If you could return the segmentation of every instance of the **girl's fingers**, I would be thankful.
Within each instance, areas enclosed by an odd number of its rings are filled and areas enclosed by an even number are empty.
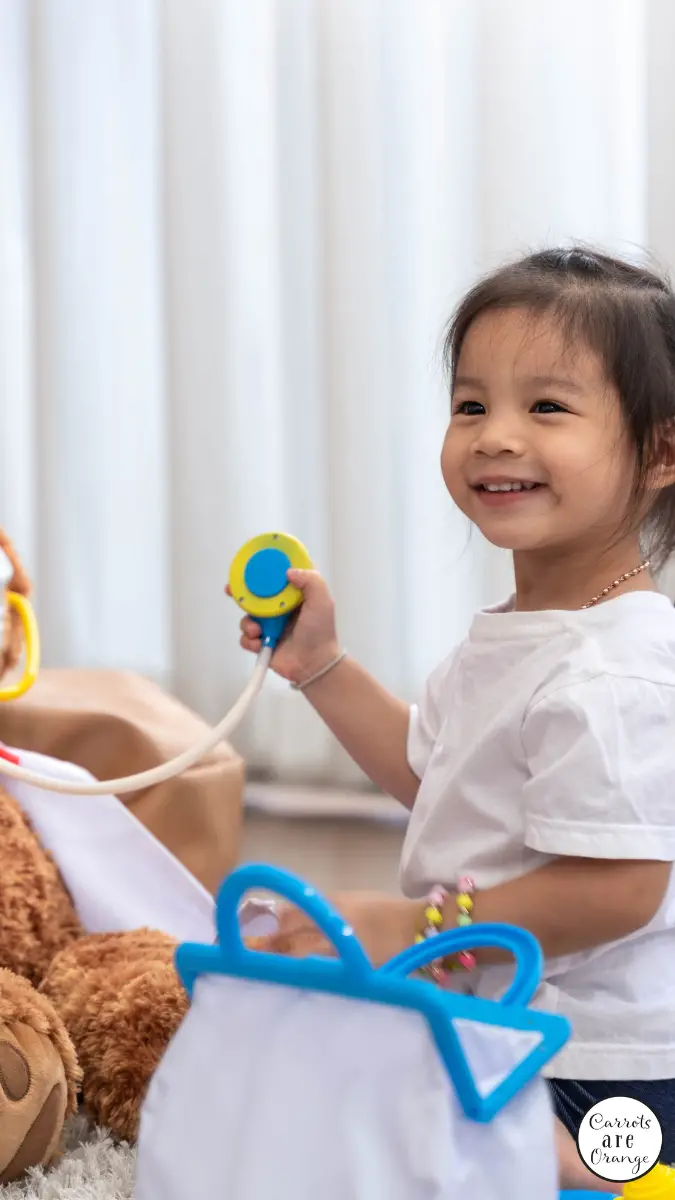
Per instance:
[[[294,957],[306,957],[310,955],[325,956],[335,956],[336,952],[331,943],[314,929],[305,936],[298,936],[298,938],[293,940],[291,948],[290,955]]]
[[[239,627],[241,632],[240,641],[240,645],[243,649],[258,654],[261,649],[261,628],[259,624],[249,616],[245,616],[241,619]],[[232,598],[232,592],[229,583],[225,585],[225,593]]]
[[[276,933],[269,937],[269,948],[271,952],[292,957],[305,957],[309,955],[328,955],[334,953],[334,949],[304,912],[288,904],[278,911],[279,927]]]
[[[260,639],[252,639],[242,635],[240,638],[240,645],[243,649],[257,653],[261,650],[261,643]]]
[[[312,955],[328,956],[335,953],[330,943],[315,930],[307,930],[292,933],[280,932],[270,937],[268,945],[269,952],[291,957],[302,958]]]
[[[261,630],[259,625],[254,620],[247,616],[242,619],[240,623],[240,629],[244,635],[250,638],[260,638]]]

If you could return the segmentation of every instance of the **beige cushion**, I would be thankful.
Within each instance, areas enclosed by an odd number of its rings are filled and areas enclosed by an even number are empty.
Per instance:
[[[11,746],[41,753],[82,766],[101,780],[133,774],[157,766],[189,748],[205,734],[206,723],[148,680],[128,672],[71,670],[44,670],[31,691],[17,701],[0,705],[0,740]],[[237,861],[243,808],[244,763],[229,745],[221,744],[202,761],[181,776],[122,798],[134,815],[213,893]]]

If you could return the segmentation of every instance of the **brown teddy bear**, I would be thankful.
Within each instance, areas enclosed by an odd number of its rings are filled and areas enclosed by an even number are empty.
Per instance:
[[[170,1039],[186,1013],[187,999],[173,965],[175,943],[164,934],[144,928],[130,933],[88,935],[83,929],[55,861],[43,847],[17,801],[0,785],[0,1185],[15,1179],[33,1165],[47,1165],[59,1154],[61,1134],[66,1117],[75,1110],[78,1096],[92,1119],[123,1139],[135,1140],[146,1086]],[[11,618],[6,620],[0,658],[0,676],[15,667],[21,648],[20,630]],[[28,594],[29,583],[3,534],[0,543],[16,570],[9,588]]]
[[[0,881],[0,1184],[17,1178],[31,1165],[50,1163],[58,1152],[65,1117],[74,1110],[78,1088],[90,1117],[127,1141],[136,1138],[141,1103],[150,1077],[186,1011],[187,999],[173,966],[174,941],[160,932],[145,930],[116,934],[85,935],[56,866],[39,842],[17,802],[0,787],[0,839],[4,867]]]

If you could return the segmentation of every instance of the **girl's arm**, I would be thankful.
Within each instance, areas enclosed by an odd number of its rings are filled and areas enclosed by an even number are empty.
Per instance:
[[[421,782],[407,763],[409,707],[390,694],[353,660],[345,658],[313,682],[307,682],[337,658],[339,648],[333,601],[323,578],[314,570],[289,570],[288,581],[303,591],[304,603],[271,657],[271,668],[282,677],[302,686],[305,696],[354,761],[378,787],[411,809]],[[241,620],[241,645],[256,656],[261,650],[261,627],[250,616]]]
[[[671,863],[647,861],[617,861],[572,858],[556,860],[518,879],[474,894],[472,916],[475,923],[495,922],[512,924],[530,931],[538,940],[546,959],[561,957],[622,938],[650,923],[661,903],[670,877]],[[333,896],[334,905],[353,929],[374,965],[379,966],[414,943],[425,924],[426,902],[378,893],[348,892]],[[335,952],[305,912],[288,904],[279,909],[279,928],[263,946],[273,952],[298,956]],[[483,948],[474,951],[480,965],[511,962],[511,956],[503,950]],[[455,896],[450,895],[445,903],[444,928],[451,931],[456,925],[457,913]]]
[[[536,937],[546,958],[565,956],[625,937],[648,924],[657,912],[665,895],[671,872],[671,863],[658,861],[606,860],[574,858],[560,858],[519,878],[475,894],[472,918],[475,923],[502,922],[525,928]],[[511,957],[504,952],[488,948],[475,951],[479,964],[506,962]],[[457,912],[454,896],[449,896],[445,908],[445,929],[452,929],[456,923]]]
[[[388,692],[355,661],[347,657],[325,675],[304,689],[305,696],[355,762],[381,790],[400,801],[407,808],[412,809],[420,782],[407,762],[407,742],[409,719],[409,707]]]

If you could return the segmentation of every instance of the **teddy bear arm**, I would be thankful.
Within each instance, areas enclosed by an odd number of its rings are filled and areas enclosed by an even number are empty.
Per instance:
[[[26,981],[5,970],[0,970],[0,1185],[19,1178],[29,1167],[48,1164],[59,1154],[64,1120],[75,1108],[80,1074],[72,1044],[64,1027],[53,1006]]]

